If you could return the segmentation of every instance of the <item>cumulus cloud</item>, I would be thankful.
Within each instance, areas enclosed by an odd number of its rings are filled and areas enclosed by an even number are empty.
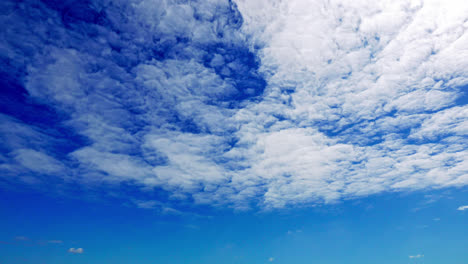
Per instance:
[[[83,248],[69,248],[68,251],[69,253],[78,254],[82,254],[84,252]]]
[[[340,198],[361,196],[379,192],[462,185],[467,184],[467,146],[463,141],[467,117],[464,113],[466,105],[455,106],[455,98],[464,91],[459,89],[468,83],[466,68],[462,69],[456,59],[460,54],[468,54],[460,45],[468,40],[464,30],[468,5],[462,2],[423,1],[419,3],[408,1],[387,1],[376,3],[360,1],[347,2],[337,1],[299,1],[267,2],[238,1],[238,6],[245,19],[243,31],[256,36],[255,41],[264,47],[259,54],[268,85],[262,103],[248,106],[242,114],[248,124],[255,120],[257,131],[241,129],[238,133],[247,138],[258,136],[252,143],[259,148],[261,157],[251,168],[256,169],[253,175],[268,175],[264,203],[273,207],[319,200],[330,202]],[[257,115],[282,118],[265,126],[253,118]],[[255,5],[267,6],[260,10]],[[288,148],[280,149],[283,142]],[[305,136],[312,140],[299,140]],[[279,152],[271,152],[276,147]]]
[[[468,210],[468,205],[466,205],[464,206],[457,207],[459,208],[457,210],[461,211]]]
[[[25,2],[3,1],[0,21],[11,26],[0,34],[5,41],[0,47],[2,60],[7,62],[4,84],[13,102],[0,114],[1,160],[0,171],[5,175],[57,177],[84,184],[129,184],[146,190],[157,189],[168,193],[166,200],[130,198],[135,207],[178,211],[164,204],[180,200],[201,204],[229,206],[242,210],[255,206],[266,209],[297,205],[332,202],[384,192],[468,185],[468,173],[468,104],[457,103],[468,83],[468,60],[460,59],[468,57],[468,4],[464,1],[333,1],[311,0],[271,1],[222,0],[200,1],[164,1],[154,0],[113,2],[97,0],[84,4],[73,2]]]

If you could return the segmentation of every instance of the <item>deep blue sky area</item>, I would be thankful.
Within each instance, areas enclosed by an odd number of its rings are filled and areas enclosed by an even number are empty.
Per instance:
[[[108,263],[237,264],[259,263],[466,264],[468,253],[468,1],[457,0],[337,1],[315,0],[266,1],[224,0],[52,0],[0,1],[0,215],[0,264]]]
[[[116,204],[46,196],[34,192],[22,193],[16,192],[2,193],[0,208],[3,214],[8,216],[1,219],[3,241],[0,250],[3,263],[201,263],[268,263],[270,258],[282,263],[307,263],[314,262],[341,263],[344,259],[349,263],[393,263],[397,262],[408,263],[463,263],[468,256],[466,249],[468,242],[467,214],[456,210],[457,205],[466,199],[466,188],[425,193],[401,194],[387,194],[356,201],[347,201],[337,204],[312,208],[270,212],[248,213],[229,210],[208,210],[202,216],[192,210],[183,215],[161,215],[153,211]],[[75,255],[66,252],[69,247],[78,247],[86,244],[85,253]],[[424,254],[424,259],[408,259],[409,254]],[[62,243],[50,242],[61,239]]]

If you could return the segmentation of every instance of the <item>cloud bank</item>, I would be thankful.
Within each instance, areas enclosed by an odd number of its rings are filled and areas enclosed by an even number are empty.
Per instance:
[[[0,107],[1,174],[4,181],[37,184],[54,180],[84,185],[129,184],[155,196],[147,201],[135,199],[136,206],[144,208],[169,208],[156,201],[162,191],[168,195],[160,199],[245,209],[253,206],[265,209],[333,202],[385,192],[464,186],[468,184],[468,111],[466,90],[468,86],[468,4],[464,1],[265,1],[156,1],[101,1],[4,1],[1,5],[0,21],[11,26],[1,32],[2,85],[7,103]]]

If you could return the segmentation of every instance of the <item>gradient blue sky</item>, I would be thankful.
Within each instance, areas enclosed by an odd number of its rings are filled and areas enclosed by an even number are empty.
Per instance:
[[[468,2],[452,0],[391,1],[255,0],[224,0],[190,1],[169,0],[5,1],[0,2],[0,89],[0,264],[33,263],[414,263],[467,263],[468,247]]]

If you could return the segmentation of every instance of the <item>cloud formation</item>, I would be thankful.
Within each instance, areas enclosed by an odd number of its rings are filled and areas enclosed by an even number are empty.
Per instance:
[[[71,248],[67,250],[69,251],[67,252],[75,254],[80,254],[84,253],[84,252],[83,248]]]
[[[466,205],[464,206],[457,207],[459,208],[457,210],[461,211],[468,210],[468,205]]]
[[[2,2],[0,21],[12,26],[1,32],[2,84],[11,103],[2,106],[0,115],[1,159],[0,172],[5,181],[35,183],[58,177],[66,183],[91,184],[129,184],[141,188],[143,192],[168,193],[165,197],[131,200],[140,208],[173,208],[162,204],[177,201],[245,209],[253,206],[265,209],[317,203],[328,203],[385,192],[468,185],[468,105],[460,101],[468,86],[468,59],[468,23],[468,4],[464,1],[342,1],[302,0],[280,1],[158,1],[97,1]]]
[[[411,259],[415,259],[424,257],[424,255],[419,254],[417,255],[410,255],[409,258]]]
[[[265,2],[240,1],[238,6],[245,19],[244,30],[253,35],[264,47],[259,54],[268,84],[263,101],[245,110],[252,115],[276,116],[282,119],[266,129],[260,129],[255,145],[262,149],[259,161],[253,166],[256,175],[269,175],[264,203],[276,207],[315,200],[330,202],[340,198],[361,196],[381,192],[463,185],[467,183],[466,135],[467,105],[456,105],[455,100],[464,93],[468,81],[466,68],[461,69],[457,57],[468,52],[460,43],[467,43],[466,24],[467,3],[392,1],[373,3],[361,1],[346,2],[338,1],[303,1]],[[255,8],[255,5],[267,5],[269,8]]]

